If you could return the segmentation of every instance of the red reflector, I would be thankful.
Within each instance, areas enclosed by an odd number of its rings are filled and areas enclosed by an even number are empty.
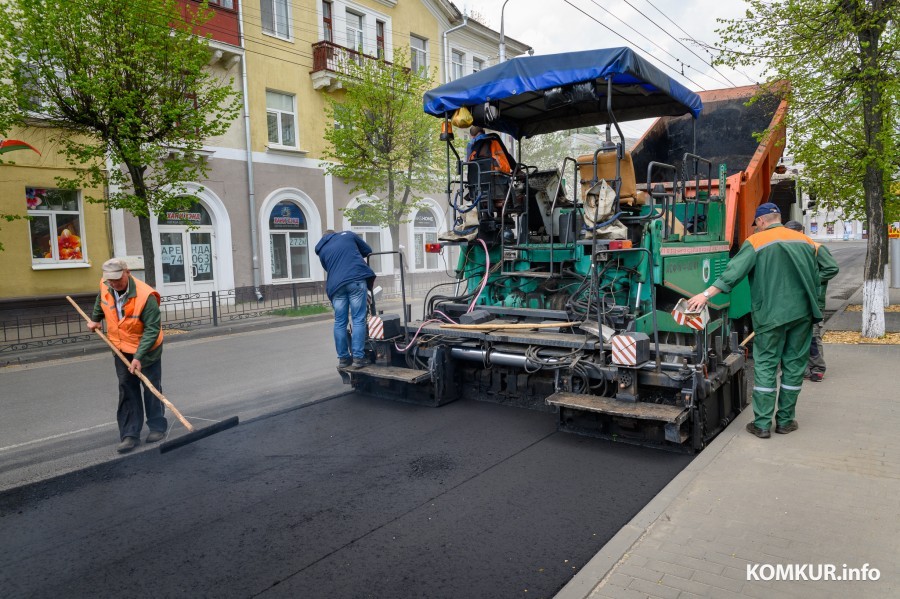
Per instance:
[[[612,250],[627,249],[632,248],[632,240],[615,240],[611,241],[610,240],[609,249]]]
[[[425,243],[425,253],[440,253],[442,249],[442,244],[438,243]]]

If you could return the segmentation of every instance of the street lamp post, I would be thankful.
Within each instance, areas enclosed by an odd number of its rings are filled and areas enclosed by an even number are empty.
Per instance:
[[[506,58],[506,52],[504,30],[504,13],[506,4],[510,0],[504,0],[501,10],[500,38],[499,47],[499,63],[505,62]]]

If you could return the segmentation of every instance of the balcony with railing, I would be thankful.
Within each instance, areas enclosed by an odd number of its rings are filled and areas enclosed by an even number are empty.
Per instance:
[[[310,72],[314,89],[325,89],[330,92],[341,88],[339,75],[348,71],[347,66],[350,62],[363,65],[363,61],[377,61],[379,58],[327,41],[320,41],[312,45],[313,53],[313,68]]]

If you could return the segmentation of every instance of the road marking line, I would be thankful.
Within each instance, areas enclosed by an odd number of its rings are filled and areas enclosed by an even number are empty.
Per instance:
[[[109,422],[78,430],[63,433],[14,445],[4,447],[0,447],[0,452],[18,448],[55,439],[88,431],[117,424],[116,422]]]

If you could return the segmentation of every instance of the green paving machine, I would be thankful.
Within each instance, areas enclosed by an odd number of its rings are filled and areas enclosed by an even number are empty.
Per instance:
[[[746,105],[755,87],[707,93],[707,100],[681,86],[629,49],[617,48],[542,56],[519,57],[435,88],[424,96],[424,110],[441,120],[448,162],[448,230],[425,250],[459,253],[454,279],[429,291],[420,320],[407,321],[406,315],[379,315],[370,322],[366,367],[342,372],[345,381],[364,394],[438,406],[464,397],[556,413],[560,430],[669,449],[699,451],[747,406],[745,339],[749,333],[750,289],[745,280],[730,293],[716,296],[705,313],[684,313],[684,300],[708,287],[726,267],[730,256],[749,233],[754,208],[769,195],[768,181],[781,153],[776,133],[760,144],[753,135],[776,124],[786,108],[776,97]],[[467,111],[475,124],[513,140],[587,126],[605,126],[605,137],[592,154],[562,157],[554,165],[528,165],[506,152],[503,137],[492,133],[476,139],[462,156],[452,141],[452,119]],[[619,122],[656,117],[658,121],[629,152]]]

